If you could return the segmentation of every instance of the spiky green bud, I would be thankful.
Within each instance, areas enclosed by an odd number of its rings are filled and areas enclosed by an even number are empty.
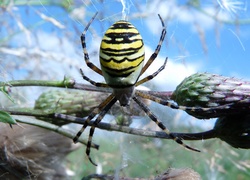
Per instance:
[[[187,110],[186,112],[198,118],[206,118],[204,119],[215,117],[225,116],[225,115],[238,113],[244,111],[246,111],[250,101],[250,82],[244,81],[243,80],[230,77],[226,77],[214,74],[204,73],[196,73],[186,78],[178,85],[176,89],[173,93],[171,99],[178,103],[178,105],[185,106],[193,107],[210,108],[218,108],[210,111],[191,111]]]
[[[109,93],[94,92],[74,90],[51,90],[46,92],[42,93],[35,103],[35,109],[41,110],[45,113],[57,113],[70,115],[80,117],[85,117],[89,115],[93,109],[105,100]],[[124,125],[129,125],[132,121],[132,115],[145,115],[138,106],[138,104],[132,103],[128,107],[121,109],[119,103],[116,103],[111,109],[110,113],[116,116],[117,124]],[[52,122],[58,125],[62,125],[66,122],[46,118],[48,119],[42,119],[47,121]]]
[[[92,93],[84,91],[64,90],[65,91],[59,90],[51,90],[41,94],[41,95],[36,101],[35,105],[35,109],[39,109],[44,111],[44,112],[48,113],[52,111],[58,113],[71,114],[85,116],[83,115],[88,115],[93,108],[99,105],[100,102],[105,99],[106,95],[103,95],[103,93],[97,93],[99,92]]]
[[[58,113],[72,115],[80,117],[84,117],[88,115],[94,107],[97,107],[107,96],[107,94],[97,92],[93,92],[70,90],[52,90],[42,93],[39,98],[36,100],[35,105],[35,109],[38,109],[44,111],[44,113]],[[56,124],[63,124],[63,122],[56,122]]]

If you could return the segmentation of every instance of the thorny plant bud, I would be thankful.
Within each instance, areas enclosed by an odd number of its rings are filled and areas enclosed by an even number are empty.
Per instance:
[[[72,115],[80,117],[84,117],[88,115],[96,106],[98,106],[101,101],[104,100],[107,95],[102,93],[94,92],[81,91],[69,90],[52,90],[45,92],[39,96],[35,103],[35,109],[40,110],[41,110],[45,113],[58,113]],[[54,121],[52,122],[58,125],[62,125],[66,123],[63,121]],[[51,121],[54,119],[50,119]]]
[[[103,101],[104,101],[108,94],[107,93],[95,92],[84,91],[74,90],[51,90],[41,94],[35,103],[35,109],[43,111],[45,113],[58,113],[76,116],[79,117],[85,117],[89,115],[93,109],[99,105]],[[112,107],[109,113],[116,116],[116,123],[122,125],[129,125],[132,121],[132,116],[138,116],[145,115],[141,110],[136,103],[131,103],[129,107],[121,108],[119,103]],[[52,119],[46,118],[47,119],[40,118],[53,123],[58,125],[62,125],[68,123],[65,121],[61,121],[56,119]]]
[[[226,77],[214,74],[204,73],[196,73],[186,78],[178,85],[176,89],[173,93],[171,99],[177,102],[178,105],[185,106],[203,108],[208,108],[205,110],[193,110],[195,111],[186,110],[186,112],[193,116],[197,118],[204,119],[225,116],[229,114],[236,114],[241,112],[245,112],[249,110],[250,98],[250,82],[244,81],[243,80],[230,77]]]

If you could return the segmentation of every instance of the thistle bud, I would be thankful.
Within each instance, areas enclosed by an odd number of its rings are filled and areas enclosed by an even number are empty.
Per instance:
[[[58,113],[71,115],[80,117],[84,117],[86,116],[96,107],[107,97],[107,94],[96,92],[79,91],[71,90],[52,90],[45,92],[36,100],[35,105],[35,109],[43,111],[45,113]],[[62,125],[66,123],[62,121],[58,121],[56,122],[52,122],[58,125]],[[52,121],[54,119],[45,119],[49,121],[51,120]]]
[[[172,93],[171,99],[177,102],[181,106],[196,107],[200,110],[186,110],[187,113],[195,117],[203,119],[225,116],[229,114],[236,114],[240,112],[246,112],[250,108],[248,108],[250,100],[250,82],[244,81],[235,78],[206,73],[196,73],[186,78],[177,86],[176,90]]]
[[[41,94],[35,103],[35,109],[40,110],[45,113],[54,113],[65,114],[80,117],[84,117],[90,115],[91,111],[106,99],[108,94],[107,93],[95,92],[84,91],[74,90],[51,90]],[[141,110],[136,103],[130,103],[130,106],[121,109],[120,105],[117,103],[111,108],[110,113],[116,117],[116,123],[122,125],[129,125],[132,121],[132,115],[138,116],[145,115]],[[41,119],[59,125],[63,125],[68,122],[52,118],[51,119],[47,118],[39,118]],[[147,103],[147,101],[144,102]]]

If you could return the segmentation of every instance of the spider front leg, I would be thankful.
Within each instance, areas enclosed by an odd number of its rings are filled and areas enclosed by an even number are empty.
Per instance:
[[[151,120],[155,122],[158,126],[159,127],[173,140],[184,147],[193,151],[200,152],[200,150],[198,150],[187,145],[183,143],[183,141],[178,137],[171,133],[163,124],[151,111],[146,105],[145,106],[141,100],[140,100],[135,96],[134,95],[133,99],[142,109],[148,116]]]
[[[140,76],[144,73],[156,58],[157,57],[159,52],[160,52],[161,46],[163,42],[167,31],[166,32],[166,27],[160,15],[158,14],[159,17],[162,24],[162,31],[160,39],[158,44],[154,52],[149,59],[142,69],[141,74],[140,72]]]
[[[164,70],[165,67],[168,59],[168,57],[166,57],[166,58],[163,65],[155,72],[152,74],[140,80],[136,83],[136,86],[140,86],[139,85],[144,83],[152,79],[158,75],[162,70]]]
[[[84,74],[82,69],[80,69],[80,72],[82,76],[82,78],[93,85],[97,87],[109,87],[107,84],[103,83],[96,82],[92,80],[86,76],[84,75],[86,74]]]
[[[91,24],[97,15],[98,13],[97,11],[94,16],[92,18],[88,23],[83,32],[81,36],[81,42],[84,55],[85,62],[89,68],[96,72],[97,73],[101,75],[102,75],[102,73],[101,69],[100,69],[91,62],[90,63],[89,57],[86,46],[85,36],[88,29]]]

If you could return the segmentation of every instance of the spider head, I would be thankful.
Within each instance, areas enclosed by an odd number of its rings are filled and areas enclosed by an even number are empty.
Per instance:
[[[121,106],[126,106],[130,104],[130,101],[134,94],[134,86],[128,86],[130,87],[120,88],[113,88],[113,94],[114,94],[116,98],[119,102]]]

